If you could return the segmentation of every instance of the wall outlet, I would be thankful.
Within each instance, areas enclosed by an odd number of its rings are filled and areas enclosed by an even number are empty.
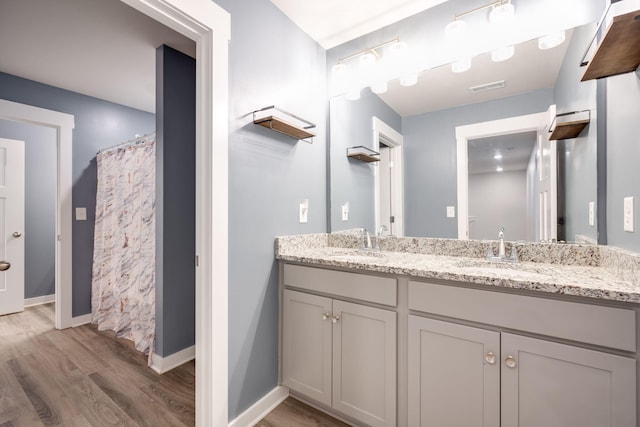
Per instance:
[[[299,222],[302,223],[307,223],[308,221],[308,215],[309,203],[308,199],[303,199],[299,204]]]
[[[342,205],[342,221],[348,221],[349,215],[349,202],[347,202]]]
[[[589,202],[588,207],[588,220],[589,226],[595,226],[595,202],[591,201],[593,202]]]
[[[82,207],[76,207],[75,211],[76,213],[76,221],[86,221],[87,219],[87,215],[86,208]]]
[[[447,214],[447,218],[454,218],[455,216],[455,206],[447,206],[446,210]]]
[[[624,231],[630,232],[634,232],[634,197],[624,197],[624,218],[623,223]]]

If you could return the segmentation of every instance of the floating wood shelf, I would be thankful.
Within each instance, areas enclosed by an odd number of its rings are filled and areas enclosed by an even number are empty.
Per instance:
[[[312,123],[307,121],[274,106],[270,106],[253,112],[253,123],[274,131],[278,132],[299,140],[304,140],[308,142],[313,142],[309,139],[314,137],[315,133],[309,130],[316,126]]]
[[[371,163],[380,161],[379,157],[380,153],[363,146],[357,146],[353,147],[347,147],[347,157],[353,158],[361,161]]]
[[[589,109],[584,111],[574,112],[557,115],[552,126],[552,130],[549,139],[554,140],[572,139],[578,137],[581,132],[590,122],[590,113]]]
[[[627,13],[613,17],[604,37],[598,47],[593,57],[589,62],[586,70],[581,81],[596,79],[631,72],[637,69],[640,64],[640,10]]]

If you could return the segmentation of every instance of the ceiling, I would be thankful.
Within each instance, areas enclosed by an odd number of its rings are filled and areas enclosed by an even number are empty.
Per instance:
[[[118,0],[2,0],[0,8],[0,40],[12,42],[0,44],[0,71],[150,112],[155,112],[155,49],[163,43],[195,57],[195,45],[192,41],[131,8]],[[417,85],[407,88],[399,86],[398,82],[390,82],[388,92],[380,97],[402,116],[412,115],[531,91],[536,89],[553,87],[568,41],[562,47],[540,52],[534,45],[518,46],[514,58],[502,63],[492,63],[487,54],[476,57],[471,71],[454,75],[446,65],[422,72]],[[444,0],[271,0],[302,29],[326,48],[342,43],[444,2]],[[505,79],[505,88],[473,95],[469,93],[468,87]],[[539,68],[533,64],[546,64]]]
[[[503,172],[522,171],[526,170],[537,139],[537,131],[530,131],[498,136],[468,140],[468,171],[469,175],[475,174],[492,173],[497,173],[496,168],[501,165]],[[503,155],[501,159],[497,159],[493,156],[497,154]]]
[[[195,58],[195,43],[117,0],[2,0],[0,4],[0,65],[0,71],[91,96],[150,112],[155,112],[155,76],[156,48],[164,43]]]
[[[270,0],[295,23],[325,49],[329,49],[346,42],[396,22],[447,1],[445,0],[304,0]]]

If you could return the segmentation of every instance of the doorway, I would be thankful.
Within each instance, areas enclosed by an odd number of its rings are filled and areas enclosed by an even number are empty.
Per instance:
[[[380,159],[375,170],[375,228],[377,232],[383,225],[390,235],[400,237],[404,235],[403,176],[403,136],[377,117],[373,117],[373,149],[380,153]]]

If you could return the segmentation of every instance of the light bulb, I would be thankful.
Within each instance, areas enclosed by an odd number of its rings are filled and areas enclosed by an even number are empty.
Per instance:
[[[491,57],[493,62],[501,62],[510,59],[514,54],[514,45],[509,45],[511,46],[507,46],[495,49],[491,53]]]
[[[409,73],[411,74],[407,74],[400,78],[400,85],[406,87],[412,86],[416,84],[417,82],[417,77],[418,79],[417,73]]]
[[[500,166],[499,165],[496,169],[496,172],[502,172],[503,170],[504,169]]]
[[[558,32],[549,34],[541,37],[538,40],[538,45],[539,49],[544,50],[553,48],[561,44],[565,41],[565,31],[563,30]]]
[[[445,28],[445,37],[450,41],[460,41],[466,34],[467,26],[465,21],[457,19],[448,24]]]
[[[388,88],[387,81],[383,80],[375,82],[374,83],[371,87],[371,91],[376,94],[382,94],[386,92]]]
[[[505,25],[509,24],[513,22],[515,17],[515,13],[514,6],[510,3],[505,3],[494,7],[490,13],[489,20],[492,25]]]
[[[375,67],[376,61],[376,56],[370,51],[361,55],[359,60],[360,68],[363,70],[370,70]]]
[[[451,68],[454,73],[461,73],[466,71],[470,69],[471,65],[471,60],[470,56],[465,58],[461,58],[451,64]]]
[[[503,158],[502,154],[498,153],[495,156],[494,154],[494,159],[499,160]]]

